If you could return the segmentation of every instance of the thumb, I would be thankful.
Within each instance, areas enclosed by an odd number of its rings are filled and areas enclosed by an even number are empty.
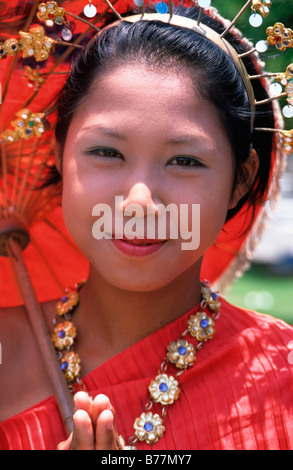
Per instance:
[[[70,448],[71,443],[72,441],[73,433],[71,433],[67,440],[60,442],[57,447],[57,450],[69,450]]]

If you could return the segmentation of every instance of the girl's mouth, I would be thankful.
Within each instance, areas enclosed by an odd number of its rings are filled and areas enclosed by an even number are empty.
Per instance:
[[[113,235],[112,242],[120,251],[129,256],[134,256],[136,257],[149,255],[161,249],[165,245],[168,240],[154,239],[149,239],[145,238],[143,239],[139,238],[135,238],[131,240],[124,236],[121,238],[115,238]]]

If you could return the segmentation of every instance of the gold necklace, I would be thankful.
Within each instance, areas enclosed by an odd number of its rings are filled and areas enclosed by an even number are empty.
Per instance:
[[[165,433],[164,421],[169,407],[179,398],[180,390],[178,379],[186,370],[193,366],[197,354],[204,344],[215,335],[215,322],[219,317],[221,304],[217,293],[211,291],[209,281],[204,280],[201,284],[201,301],[198,312],[189,316],[187,322],[187,328],[176,341],[172,341],[167,347],[166,355],[161,364],[157,375],[150,383],[148,388],[149,394],[149,399],[144,408],[142,413],[134,422],[134,434],[128,440],[131,449],[135,449],[134,445],[139,441],[154,445]],[[54,330],[52,334],[52,341],[57,352],[57,356],[71,392],[76,393],[76,383],[83,391],[85,387],[80,377],[81,369],[81,362],[78,354],[73,351],[73,347],[76,336],[76,329],[72,322],[71,314],[79,302],[79,291],[86,281],[81,281],[72,288],[67,288],[56,306],[56,317],[54,321]],[[175,365],[178,371],[174,376],[166,374],[170,363]],[[161,404],[161,414],[150,412],[154,403]],[[196,344],[186,340],[187,335],[196,340]],[[206,311],[210,310],[210,316]]]

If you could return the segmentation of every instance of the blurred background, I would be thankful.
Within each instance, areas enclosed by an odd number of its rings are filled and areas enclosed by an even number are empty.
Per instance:
[[[288,158],[287,170],[283,176],[281,184],[281,196],[276,208],[267,224],[267,229],[253,257],[250,269],[240,278],[236,280],[233,286],[226,296],[227,300],[236,305],[272,315],[282,319],[293,325],[293,153]],[[250,9],[248,9],[238,21],[239,29],[255,44],[260,40],[266,39],[266,28],[273,25],[277,22],[281,22],[288,28],[293,29],[293,5],[291,1],[285,0],[272,0],[271,12],[268,17],[263,20],[263,24],[256,29],[249,24]],[[271,46],[268,51],[260,55],[266,63],[266,71],[283,73],[289,64],[293,62],[293,48],[280,52]],[[244,0],[225,1],[221,0],[212,0],[212,5],[217,8],[223,16],[232,20],[244,4]],[[293,126],[293,118],[284,118],[285,130],[291,130]],[[280,102],[282,108],[287,104],[285,100]]]

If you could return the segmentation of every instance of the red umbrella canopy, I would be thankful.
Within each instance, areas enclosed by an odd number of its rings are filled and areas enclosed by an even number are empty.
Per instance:
[[[12,0],[0,3],[0,79],[1,87],[0,132],[1,153],[0,164],[0,227],[1,231],[14,227],[27,230],[30,241],[22,253],[40,302],[59,296],[65,286],[74,284],[77,278],[84,278],[87,273],[87,262],[76,247],[65,229],[60,206],[61,200],[59,185],[54,185],[40,189],[42,183],[54,161],[54,126],[56,117],[54,111],[55,100],[67,77],[75,53],[80,49],[70,46],[69,41],[81,47],[98,31],[86,22],[91,21],[93,25],[102,26],[110,7],[104,2],[99,2],[94,19],[87,17],[83,11],[87,3],[82,1],[41,2]],[[22,303],[8,257],[0,256],[0,306],[16,305]],[[127,8],[127,2],[117,1],[117,5],[122,12]]]
[[[23,255],[39,302],[59,297],[65,287],[87,277],[88,263],[73,242],[64,225],[61,208],[61,188],[59,184],[41,188],[41,184],[54,162],[54,134],[56,98],[66,79],[75,56],[83,45],[107,22],[107,16],[110,10],[105,0],[99,0],[95,2],[79,1],[38,2],[23,0],[12,0],[8,2],[0,2],[0,77],[2,102],[0,109],[0,233],[8,226],[16,227],[16,233],[28,232],[30,243],[24,243]],[[237,270],[241,271],[246,263],[247,252],[254,244],[259,233],[263,214],[263,204],[261,200],[254,214],[254,223],[249,231],[245,231],[251,220],[251,210],[245,204],[239,214],[226,223],[216,242],[205,255],[202,270],[202,278],[207,278],[213,283],[233,276]],[[0,306],[18,305],[22,303],[7,256],[0,256]],[[120,14],[125,13],[132,2],[117,0],[113,5]],[[275,162],[272,168],[272,182],[275,168]],[[277,159],[275,151],[272,159]]]

